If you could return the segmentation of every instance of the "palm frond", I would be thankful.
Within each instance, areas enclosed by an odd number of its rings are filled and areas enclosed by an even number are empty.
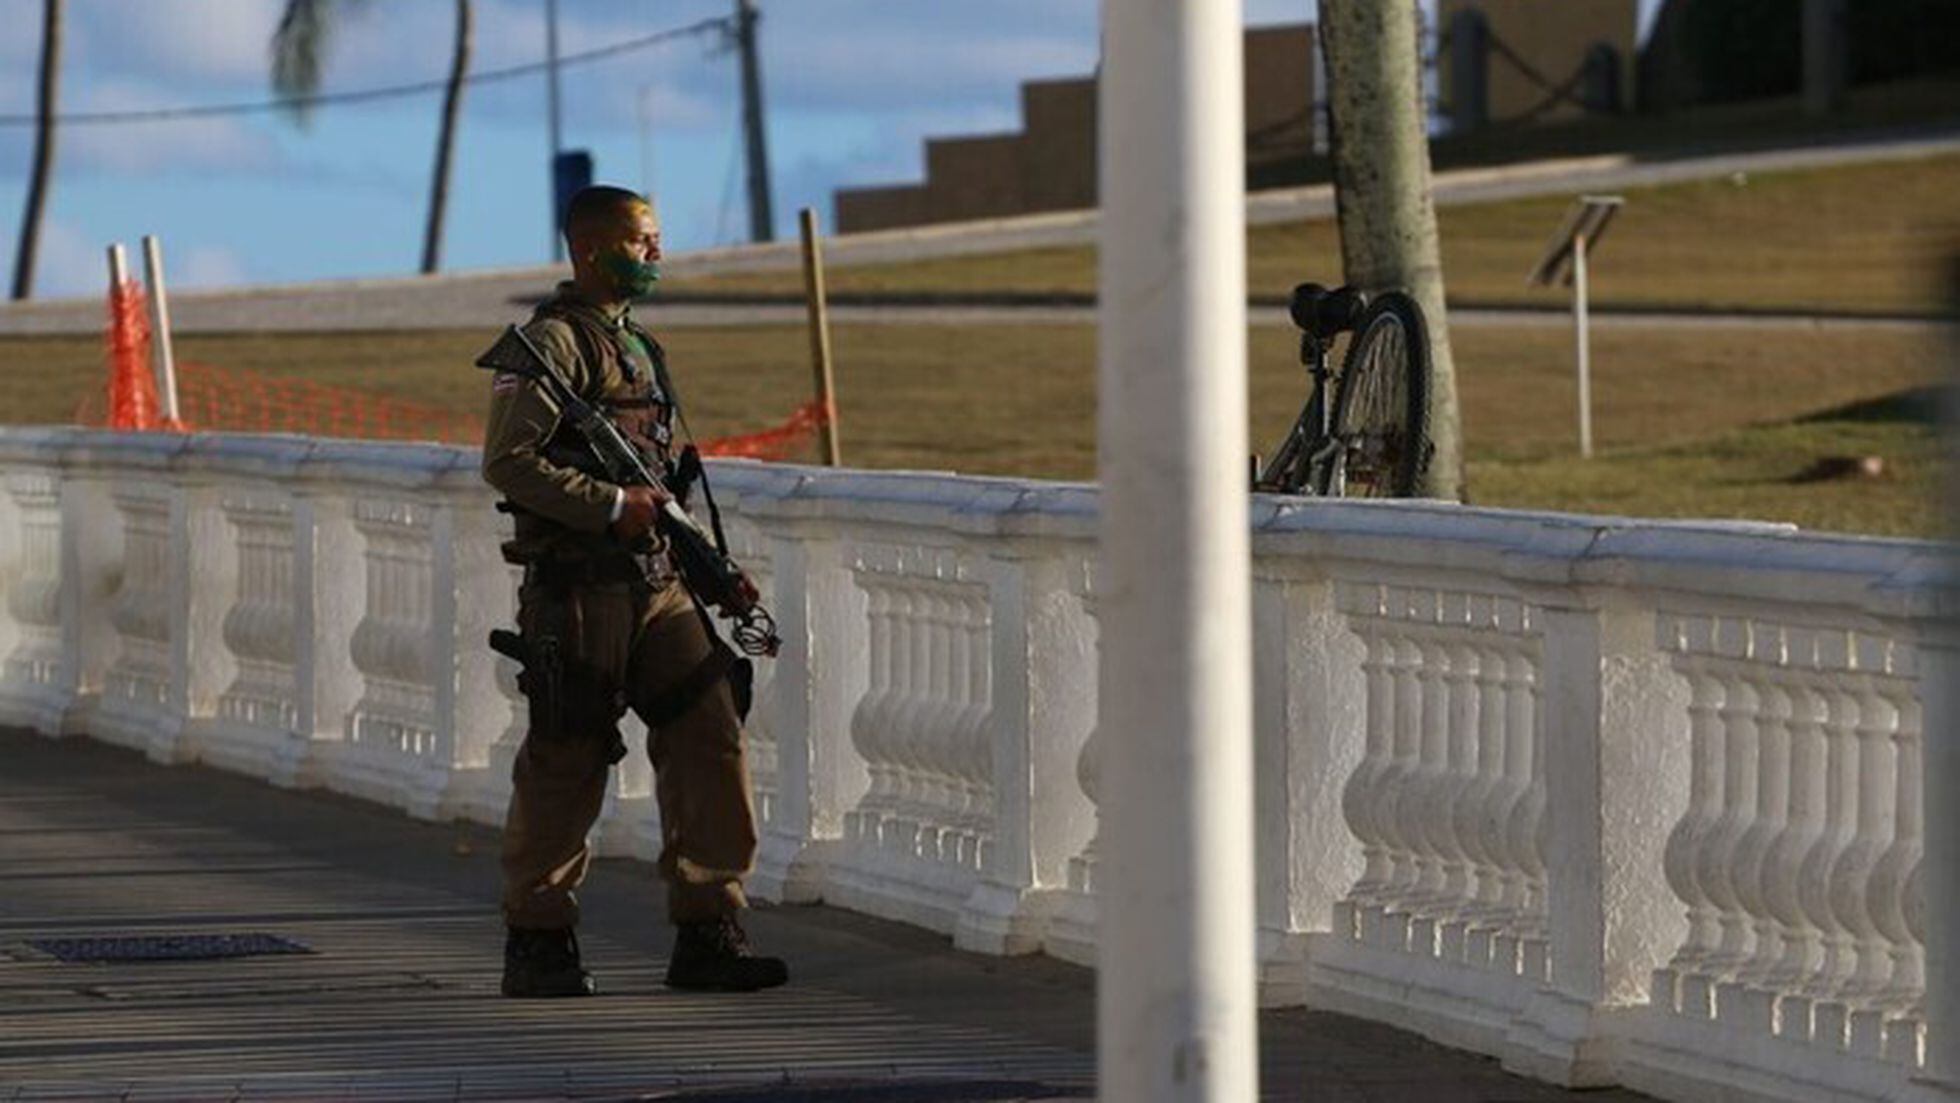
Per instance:
[[[335,0],[288,0],[271,41],[272,84],[275,94],[285,101],[285,109],[299,126],[308,124],[313,100],[319,91],[324,61],[332,39]]]

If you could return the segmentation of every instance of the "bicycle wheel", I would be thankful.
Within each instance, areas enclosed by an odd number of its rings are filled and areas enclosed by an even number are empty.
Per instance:
[[[1414,497],[1432,449],[1428,434],[1427,403],[1431,369],[1429,341],[1421,309],[1409,295],[1391,290],[1375,297],[1358,324],[1343,361],[1336,389],[1332,433],[1342,448],[1321,492],[1333,497]]]

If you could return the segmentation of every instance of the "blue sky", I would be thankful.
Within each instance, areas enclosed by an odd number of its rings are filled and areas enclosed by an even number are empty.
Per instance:
[[[174,285],[199,287],[407,273],[418,265],[440,99],[434,94],[372,104],[322,107],[304,130],[273,114],[128,125],[69,126],[62,131],[36,286],[38,297],[92,293],[102,287],[102,245],[160,234]],[[1018,81],[1090,72],[1095,62],[1098,5],[1086,0],[758,0],[778,233],[788,232],[800,205],[829,214],[833,188],[917,179],[925,136],[1011,129],[1018,125]],[[670,250],[745,240],[735,58],[697,37],[563,71],[564,144],[593,152],[599,179],[657,190]],[[61,109],[76,112],[262,100],[269,96],[267,45],[284,0],[68,0]],[[464,101],[443,257],[447,270],[531,265],[550,259],[545,85],[541,76],[471,86]],[[447,72],[453,11],[451,0],[354,0],[330,49],[322,87],[328,92],[439,78]],[[573,53],[729,12],[731,0],[560,0],[560,52]],[[544,57],[543,0],[476,0],[475,71],[522,64]],[[0,115],[32,113],[42,0],[0,0]],[[32,127],[0,127],[0,260],[11,274],[32,146]],[[1248,25],[1307,21],[1313,0],[1246,0]]]

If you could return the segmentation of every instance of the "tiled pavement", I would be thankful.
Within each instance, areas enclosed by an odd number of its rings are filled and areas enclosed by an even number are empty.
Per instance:
[[[942,937],[824,907],[758,908],[748,924],[759,945],[791,959],[794,982],[783,990],[746,996],[678,994],[658,985],[668,943],[650,867],[627,860],[601,860],[587,888],[583,946],[605,994],[594,1000],[536,1003],[500,999],[494,833],[469,825],[431,825],[340,796],[279,790],[201,767],[163,767],[102,744],[0,731],[0,1100],[307,1100],[634,1099],[900,1101],[947,1103],[1092,1096],[1095,987],[1090,972],[1041,958],[1000,959],[956,952]],[[1261,1014],[1263,1091],[1271,1099],[1472,1101],[1551,1100],[1569,1095],[1389,1028],[1296,1008]],[[66,965],[27,945],[38,938],[167,933],[267,932],[300,941],[316,953],[201,962]],[[1638,1099],[1627,1092],[1587,1092],[1595,1103]]]

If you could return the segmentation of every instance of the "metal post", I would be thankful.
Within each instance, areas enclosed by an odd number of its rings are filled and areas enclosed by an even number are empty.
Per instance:
[[[743,119],[746,148],[747,185],[750,206],[751,240],[758,243],[773,241],[773,216],[756,30],[759,17],[752,0],[736,0],[736,32],[741,71]]]
[[[799,213],[804,275],[808,310],[808,323],[816,397],[824,412],[824,419],[819,428],[819,440],[823,463],[832,467],[840,465],[833,369],[820,241],[813,208],[804,207]]]
[[[1804,110],[1810,114],[1826,114],[1842,107],[1848,70],[1847,0],[1803,0],[1801,20],[1801,44]]]
[[[1572,247],[1572,274],[1574,293],[1574,310],[1577,353],[1578,404],[1580,449],[1582,458],[1591,458],[1593,454],[1589,353],[1589,321],[1587,267],[1587,239],[1583,233],[1574,237]]]
[[[145,235],[143,239],[146,284],[151,317],[152,344],[157,379],[166,427],[175,428],[181,426],[170,324],[159,239],[153,235]]]
[[[110,292],[112,297],[120,287],[128,281],[128,272],[125,246],[118,242],[107,246],[107,257],[109,270]]]
[[[549,137],[550,149],[549,176],[552,199],[552,224],[550,230],[553,262],[564,260],[564,245],[557,222],[562,212],[556,209],[558,158],[562,151],[561,134],[557,0],[546,0],[546,33],[547,53]]]
[[[1257,1098],[1253,860],[1248,501],[1242,478],[1247,447],[1242,68],[1240,6],[1207,0],[1104,0],[1099,153],[1101,182],[1099,417],[1102,564],[1100,730],[1104,731],[1098,1006],[1100,1096],[1110,1101],[1244,1100]]]

